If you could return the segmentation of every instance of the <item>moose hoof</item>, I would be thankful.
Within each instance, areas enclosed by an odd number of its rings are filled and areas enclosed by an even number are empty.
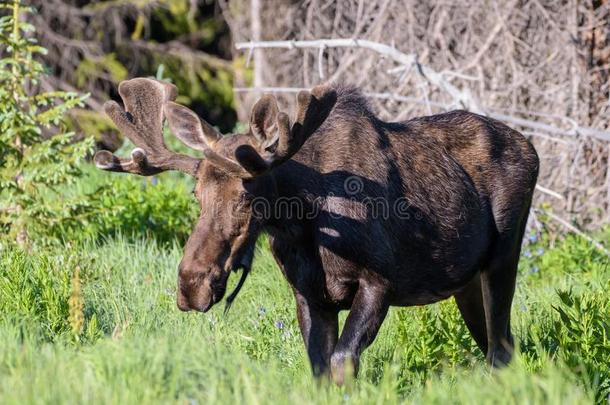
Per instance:
[[[340,386],[344,384],[346,381],[355,377],[357,373],[358,364],[358,360],[353,357],[350,353],[340,352],[334,353],[331,357],[331,376],[334,383]]]
[[[502,348],[495,350],[488,354],[488,362],[493,368],[497,369],[502,368],[508,365],[512,358],[512,352]]]

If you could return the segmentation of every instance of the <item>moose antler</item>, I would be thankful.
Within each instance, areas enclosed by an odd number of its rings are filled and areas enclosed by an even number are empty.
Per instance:
[[[299,92],[297,96],[297,110],[295,120],[291,128],[287,114],[279,111],[275,97],[268,95],[261,98],[253,108],[250,123],[250,132],[257,141],[259,151],[249,145],[243,145],[237,148],[235,155],[237,162],[251,175],[258,175],[267,171],[291,158],[301,147],[310,136],[319,128],[329,115],[337,99],[336,91],[327,85],[320,85],[313,88],[311,92],[305,91]]]
[[[163,107],[166,102],[174,100],[177,94],[177,88],[171,84],[144,78],[138,78],[121,82],[118,89],[125,106],[125,111],[114,101],[105,102],[104,108],[105,112],[114,122],[123,134],[129,138],[137,147],[131,152],[131,159],[120,158],[107,151],[99,151],[94,158],[97,167],[104,170],[118,172],[126,172],[145,176],[149,176],[168,170],[176,170],[195,176],[200,160],[192,157],[170,151],[166,146],[163,139]]]
[[[262,97],[254,106],[251,114],[249,135],[253,137],[255,147],[249,144],[240,145],[235,151],[235,160],[217,153],[215,146],[222,136],[210,125],[201,119],[191,110],[170,100],[165,102],[164,111],[173,133],[186,144],[191,147],[202,151],[205,157],[210,163],[231,175],[242,178],[251,178],[263,174],[292,157],[319,127],[329,115],[337,99],[336,91],[328,86],[316,86],[311,92],[303,91],[297,95],[297,111],[294,123],[291,128],[287,114],[280,112],[275,97],[268,95]]]

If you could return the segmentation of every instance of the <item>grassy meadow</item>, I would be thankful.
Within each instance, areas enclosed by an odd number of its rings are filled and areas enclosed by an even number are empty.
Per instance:
[[[27,251],[5,245],[0,251],[0,404],[35,403],[177,403],[186,404],[241,403],[257,404],[482,403],[532,404],[553,403],[608,403],[610,395],[610,267],[608,258],[593,249],[587,241],[573,236],[552,243],[544,233],[527,235],[513,309],[513,330],[521,348],[511,366],[501,371],[490,371],[470,336],[452,300],[425,307],[392,308],[375,343],[364,353],[359,379],[341,388],[312,378],[296,320],[294,298],[261,237],[252,274],[227,316],[223,314],[223,302],[206,314],[180,312],[175,305],[176,274],[183,241],[198,210],[183,181],[164,176],[155,184],[151,180],[90,172],[78,185],[82,192],[96,192],[107,208],[82,221],[82,238],[75,230],[67,240]],[[238,277],[232,275],[229,288],[236,283]],[[597,235],[608,240],[610,232]]]
[[[231,128],[236,120],[232,86],[253,81],[243,55],[231,60],[232,36],[215,2],[179,1],[139,1],[29,2],[0,0],[0,321],[0,404],[335,404],[610,404],[610,259],[577,235],[556,239],[542,230],[526,235],[512,315],[513,331],[519,348],[511,365],[501,370],[489,370],[451,300],[424,307],[391,309],[376,341],[362,356],[359,378],[341,387],[312,377],[296,319],[294,297],[269,252],[265,235],[259,239],[253,272],[229,313],[224,315],[222,302],[206,314],[180,312],[176,306],[176,274],[183,247],[198,214],[191,181],[173,173],[150,178],[103,173],[85,161],[104,138],[111,148],[123,140],[114,137],[111,123],[94,112],[103,101],[116,96],[117,83],[135,75],[170,79],[181,88],[179,102],[210,114],[211,122]],[[596,25],[583,17],[575,35],[554,35],[556,23],[547,18],[545,8],[537,4],[553,27],[553,35],[595,51]],[[376,31],[382,19],[365,17],[359,2],[354,32]],[[571,189],[580,150],[592,151],[588,135],[579,140],[567,188]],[[604,90],[581,86],[583,100],[605,99]],[[533,65],[537,84],[550,57],[542,65],[532,64],[528,49],[526,74]],[[333,26],[345,18],[351,26],[349,7],[322,7],[339,10]],[[572,75],[592,66],[593,53],[575,69],[563,69]],[[591,122],[598,122],[591,103],[578,102]],[[598,67],[582,74],[584,84],[598,82],[589,72],[604,73]],[[593,235],[608,247],[610,228]],[[582,168],[592,171],[606,161],[601,156]],[[549,81],[552,97],[561,98],[561,88]],[[186,150],[174,138],[168,139],[170,150]],[[198,18],[197,3],[205,3],[201,16],[213,13],[213,18]],[[569,103],[566,111],[575,121],[580,113]],[[516,86],[509,94],[511,106],[519,101]],[[393,12],[379,11],[379,17],[397,19]],[[41,44],[36,41],[36,28],[44,27]],[[142,57],[149,47],[160,56]],[[525,100],[538,99],[525,87]],[[247,14],[237,5],[235,19]],[[229,292],[238,280],[235,274],[229,281]],[[578,87],[568,99],[579,101]],[[511,62],[511,78],[520,71]],[[476,8],[467,5],[468,21]],[[47,41],[56,44],[48,51],[43,47]],[[493,100],[503,103],[492,88]],[[56,91],[55,85],[75,92]],[[589,16],[595,12],[580,4]],[[120,155],[129,156],[126,145]]]

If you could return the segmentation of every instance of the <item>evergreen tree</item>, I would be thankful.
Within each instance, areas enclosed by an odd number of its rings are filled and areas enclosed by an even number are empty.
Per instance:
[[[0,235],[23,244],[36,240],[47,244],[68,227],[78,226],[79,217],[87,210],[88,204],[84,197],[69,197],[69,187],[81,174],[78,163],[93,149],[93,139],[76,140],[74,132],[68,132],[63,119],[67,111],[82,104],[85,97],[74,93],[55,91],[42,91],[40,87],[45,68],[36,58],[47,51],[38,45],[34,36],[34,27],[22,19],[22,14],[35,11],[15,0],[10,2],[0,2]]]

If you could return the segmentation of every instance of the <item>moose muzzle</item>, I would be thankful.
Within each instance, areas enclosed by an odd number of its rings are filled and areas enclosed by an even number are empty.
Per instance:
[[[211,270],[210,272],[185,270],[181,267],[179,271],[177,295],[177,305],[180,310],[185,311],[196,310],[194,311],[206,312],[216,303],[222,299],[225,293],[228,274],[219,269]]]

